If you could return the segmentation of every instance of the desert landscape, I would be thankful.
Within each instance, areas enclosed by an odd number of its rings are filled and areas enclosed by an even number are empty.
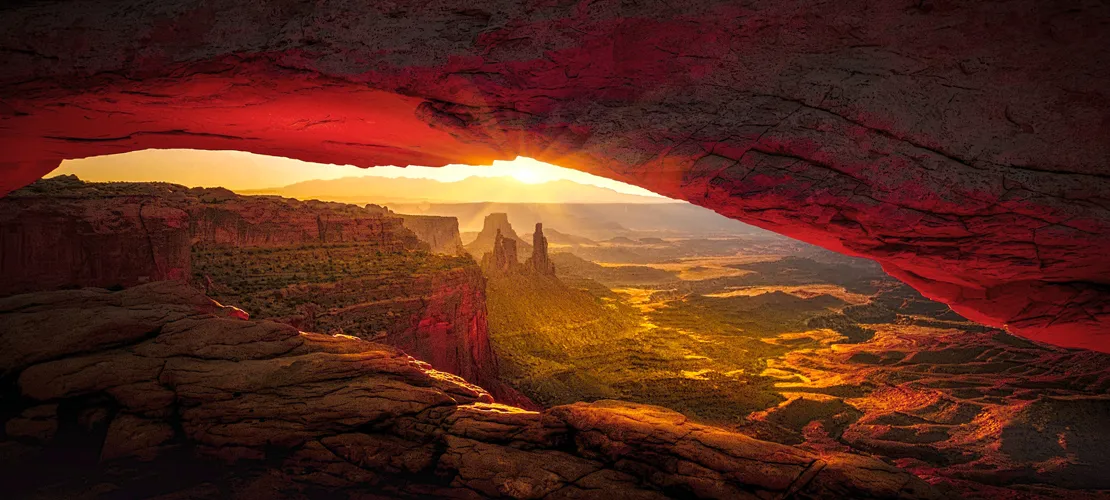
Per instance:
[[[0,3],[0,397],[0,489],[4,498],[35,500],[838,500],[843,499],[1110,500],[1110,101],[1110,2],[898,0],[683,0],[390,0],[16,0]]]
[[[3,304],[7,479],[20,497],[252,496],[271,488],[309,497],[370,491],[387,498],[452,497],[574,498],[616,494],[639,498],[684,496],[727,498],[751,494],[750,474],[735,470],[739,456],[761,468],[800,467],[791,481],[761,483],[767,494],[823,497],[823,487],[859,498],[1103,498],[1105,468],[1110,464],[1101,424],[1110,412],[1110,354],[1038,344],[966,319],[893,278],[872,261],[842,255],[705,213],[700,224],[682,224],[690,207],[675,203],[644,204],[663,216],[640,228],[624,209],[561,209],[594,214],[581,237],[576,226],[535,224],[520,235],[511,221],[558,209],[525,205],[524,211],[487,213],[479,230],[462,235],[456,216],[396,213],[391,207],[293,199],[163,183],[91,182],[60,174],[1,199],[6,295]],[[642,451],[664,462],[634,466],[620,455]],[[48,462],[73,473],[45,476],[33,472]],[[154,481],[170,469],[189,472],[173,482]],[[496,464],[514,463],[511,482]],[[55,266],[34,265],[48,255]]]

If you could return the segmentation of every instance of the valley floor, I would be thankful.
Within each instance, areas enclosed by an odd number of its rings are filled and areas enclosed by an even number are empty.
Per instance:
[[[602,399],[618,399],[673,408],[696,421],[738,430],[759,438],[823,452],[850,451],[875,455],[970,498],[1104,498],[1110,482],[1103,472],[1110,467],[1110,438],[1101,427],[1110,417],[1110,355],[1040,345],[964,320],[944,305],[927,300],[865,261],[827,256],[794,257],[738,255],[676,259],[655,263],[637,257],[637,265],[592,263],[569,254],[555,254],[560,278],[490,277],[488,288],[490,335],[505,381],[546,406]]]

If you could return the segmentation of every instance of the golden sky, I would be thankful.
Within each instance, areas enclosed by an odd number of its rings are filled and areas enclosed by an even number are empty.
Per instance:
[[[510,161],[497,161],[487,166],[451,165],[440,167],[409,166],[405,167],[387,166],[364,169],[355,166],[322,164],[236,151],[214,151],[179,149],[156,150],[152,149],[127,153],[65,161],[47,177],[72,173],[84,180],[96,182],[117,181],[164,181],[192,187],[223,187],[234,190],[251,190],[280,187],[307,180],[371,176],[425,178],[448,182],[474,176],[487,177],[512,177],[521,182],[535,184],[564,179],[611,189],[618,192],[646,196],[659,196],[642,188],[523,157]]]

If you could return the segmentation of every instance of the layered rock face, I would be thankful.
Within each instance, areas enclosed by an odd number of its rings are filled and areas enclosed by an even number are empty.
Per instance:
[[[190,273],[190,214],[180,208],[169,206],[153,193],[124,192],[93,198],[79,194],[85,185],[74,178],[59,178],[0,198],[0,281],[0,296],[37,290],[90,286],[106,287],[131,286],[146,282],[171,279],[186,279]]]
[[[816,454],[689,422],[679,414],[653,407],[611,402],[562,406],[538,413],[490,403],[490,395],[454,376],[434,370],[388,346],[349,337],[305,333],[279,323],[244,320],[190,288],[174,282],[158,282],[113,293],[102,289],[43,292],[0,299],[0,342],[3,346],[4,400],[3,476],[7,493],[15,496],[207,498],[299,498],[337,495],[370,498],[770,498],[941,498],[929,485],[903,471],[862,456],[834,453]],[[92,489],[83,477],[97,477]]]
[[[363,207],[338,203],[311,201],[304,202],[287,198],[240,196],[222,188],[194,189],[188,197],[166,196],[166,203],[181,206],[190,213],[193,244],[241,247],[277,247],[309,244],[352,243],[366,244],[382,252],[394,252],[421,249],[421,243],[413,232],[405,230],[401,218],[394,216],[381,207],[370,205]]]
[[[279,7],[228,0],[19,2],[4,7],[0,22],[2,120],[3,192],[19,187],[54,168],[63,159],[157,147],[236,149],[317,161],[364,165],[477,163],[523,155],[628,182],[714,209],[722,214],[838,251],[878,259],[888,271],[970,318],[1053,344],[1110,350],[1110,264],[1100,253],[1110,245],[1110,142],[1107,137],[1110,102],[1105,83],[1110,77],[1110,5],[1019,1],[1000,3],[961,1],[906,4],[872,0],[818,3],[809,0],[759,1],[738,5],[710,1],[529,3],[481,0],[461,9],[427,2],[355,3],[288,2]]]
[[[458,218],[450,217],[398,214],[402,219],[404,227],[410,230],[422,241],[428,244],[431,251],[449,255],[461,255],[465,253],[460,236]]]
[[[242,282],[227,278],[218,279],[212,293],[217,299],[244,305],[254,317],[282,322],[305,330],[348,335],[394,346],[442,371],[461,376],[492,391],[501,399],[497,360],[490,349],[486,313],[485,281],[479,268],[471,262],[452,262],[449,267],[437,269],[401,261],[395,269],[376,266],[364,274],[354,269],[349,275],[331,280],[298,282],[285,286],[248,291]]]
[[[127,287],[154,280],[187,279],[226,302],[242,307],[255,316],[277,320],[308,329],[344,333],[396,346],[442,370],[486,386],[508,401],[522,401],[516,393],[499,384],[497,366],[487,336],[484,278],[471,259],[425,254],[428,246],[402,225],[402,218],[374,205],[358,206],[264,196],[240,196],[223,189],[188,188],[162,183],[85,183],[73,177],[47,179],[0,199],[0,260],[3,264],[2,294],[90,285]],[[429,235],[458,237],[455,219],[418,217]]]
[[[152,281],[190,277],[190,247],[196,245],[243,247],[277,247],[309,244],[358,243],[372,251],[395,252],[426,248],[411,231],[405,230],[399,217],[391,216],[385,209],[264,196],[254,197],[239,196],[225,189],[193,188],[161,183],[84,183],[72,175],[44,180],[0,199],[0,263],[4,276],[0,294],[81,286],[127,286]]]

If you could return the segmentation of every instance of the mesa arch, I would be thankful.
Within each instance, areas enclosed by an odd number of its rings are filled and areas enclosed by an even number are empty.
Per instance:
[[[736,6],[707,0],[623,2],[471,0],[464,9],[437,1],[248,3],[229,0],[117,1],[71,0],[62,16],[54,3],[19,2],[0,8],[0,194],[49,173],[63,159],[155,148],[233,149],[313,161],[356,165],[480,163],[522,155],[628,182],[830,249],[877,259],[892,274],[972,319],[1055,345],[1110,350],[1110,200],[1110,4],[1076,6],[1024,0],[1006,2],[849,0],[831,5],[803,0],[755,1]]]

